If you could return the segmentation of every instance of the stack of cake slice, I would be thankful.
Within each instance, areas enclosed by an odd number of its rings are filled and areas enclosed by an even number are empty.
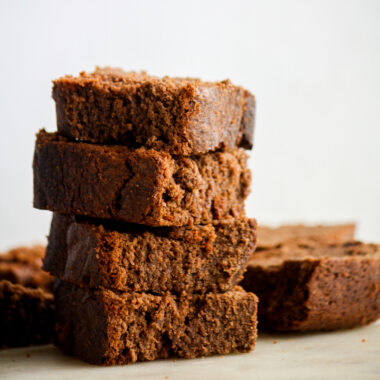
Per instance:
[[[40,131],[37,137],[34,161],[34,207],[54,211],[44,268],[56,277],[55,294],[57,325],[57,345],[65,351],[92,363],[111,365],[170,357],[193,357],[251,350],[255,346],[257,298],[236,285],[241,279],[256,244],[256,221],[245,217],[244,202],[248,194],[251,176],[247,166],[247,150],[252,147],[255,99],[249,92],[226,81],[217,83],[206,83],[195,79],[159,78],[112,69],[97,69],[94,73],[63,77],[54,82],[53,97],[56,102],[58,133]]]

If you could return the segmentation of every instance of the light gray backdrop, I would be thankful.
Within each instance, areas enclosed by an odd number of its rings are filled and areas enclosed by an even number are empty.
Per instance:
[[[359,223],[358,238],[380,241],[380,2],[357,0],[277,1],[199,0],[185,1],[72,1],[0,1],[0,250],[22,243],[43,241],[49,227],[50,213],[32,209],[32,174],[31,165],[35,133],[42,127],[55,130],[54,104],[51,98],[51,80],[64,74],[93,69],[95,65],[112,65],[135,70],[145,69],[156,75],[196,76],[209,80],[219,80],[229,77],[234,83],[243,85],[257,95],[257,124],[254,151],[250,162],[253,173],[252,193],[247,203],[248,214],[263,223],[276,224],[287,222],[326,222],[355,221]]]

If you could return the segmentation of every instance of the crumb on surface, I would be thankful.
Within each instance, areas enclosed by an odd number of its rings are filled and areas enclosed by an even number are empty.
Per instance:
[[[366,342],[366,339],[364,337],[361,341],[362,343]]]
[[[273,340],[273,344],[277,344],[279,342],[277,340]]]

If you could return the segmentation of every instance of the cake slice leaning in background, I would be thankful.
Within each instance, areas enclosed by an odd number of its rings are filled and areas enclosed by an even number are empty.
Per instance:
[[[258,296],[260,301],[258,312],[259,328],[268,331],[304,331],[333,330],[353,327],[370,323],[380,318],[380,245],[369,244],[353,241],[340,244],[330,244],[323,242],[302,240],[285,242],[273,248],[263,249],[253,254],[241,285],[248,291],[252,291]]]

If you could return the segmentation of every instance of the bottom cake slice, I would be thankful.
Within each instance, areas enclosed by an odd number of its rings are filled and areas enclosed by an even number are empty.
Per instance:
[[[248,352],[254,348],[256,337],[256,326],[257,298],[254,294],[245,292],[239,287],[225,293],[210,293],[203,295],[190,295],[183,293],[180,297],[171,294],[155,295],[144,293],[120,293],[107,290],[90,290],[57,280],[55,291],[57,326],[57,344],[63,351],[90,363],[107,365],[124,364],[140,361],[172,357],[194,358],[200,356],[237,352]]]

